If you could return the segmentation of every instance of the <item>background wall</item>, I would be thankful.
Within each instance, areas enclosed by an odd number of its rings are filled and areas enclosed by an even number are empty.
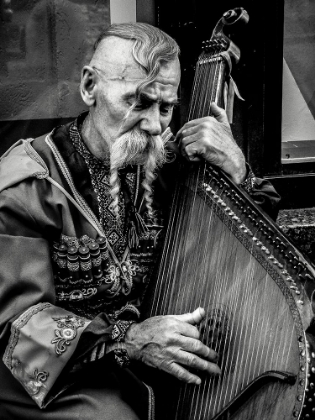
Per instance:
[[[49,131],[57,125],[68,121],[86,109],[79,93],[80,74],[83,65],[89,62],[97,35],[110,24],[137,20],[155,24],[155,5],[154,0],[0,0],[0,155],[19,138],[35,137]]]

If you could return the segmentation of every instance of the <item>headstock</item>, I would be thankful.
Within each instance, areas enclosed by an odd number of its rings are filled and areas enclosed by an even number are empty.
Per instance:
[[[249,21],[249,16],[246,10],[240,7],[225,12],[221,18],[217,23],[213,31],[210,39],[202,42],[202,49],[205,54],[209,54],[213,55],[222,53],[224,51],[228,53],[237,63],[240,57],[240,51],[239,49],[224,32],[226,26],[245,24]]]

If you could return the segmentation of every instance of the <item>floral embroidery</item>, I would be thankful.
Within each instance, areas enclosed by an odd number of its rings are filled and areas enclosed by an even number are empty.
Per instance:
[[[37,395],[46,388],[45,382],[46,382],[50,374],[46,371],[40,371],[36,368],[33,374],[28,374],[23,368],[21,363],[18,359],[14,359],[12,365],[12,372],[15,377],[19,379],[31,397]]]
[[[44,384],[47,380],[49,375],[49,373],[45,371],[41,371],[39,372],[37,368],[36,368],[33,375],[30,380],[26,385],[29,393],[31,394],[29,395],[35,395],[39,393]]]
[[[125,295],[130,294],[133,284],[133,278],[141,268],[130,260],[126,260],[121,263],[121,267],[123,274],[120,269],[120,268],[113,264],[109,267],[108,271],[108,275],[106,276],[105,283],[111,286],[108,292],[112,294],[116,294],[119,290]]]
[[[128,295],[131,291],[133,284],[133,278],[136,274],[137,268],[138,266],[134,264],[129,260],[127,260],[123,262],[122,261],[121,265],[124,275],[122,281],[122,293],[126,295]]]
[[[75,316],[70,315],[63,317],[53,317],[53,320],[57,321],[57,327],[60,329],[55,329],[55,333],[56,337],[51,342],[52,344],[56,344],[55,349],[57,355],[59,356],[67,350],[66,346],[70,346],[71,342],[76,338],[77,334],[77,329],[84,326],[85,320],[82,318]]]

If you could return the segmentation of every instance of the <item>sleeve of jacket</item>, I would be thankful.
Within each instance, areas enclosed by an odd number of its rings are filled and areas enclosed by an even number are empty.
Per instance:
[[[255,202],[256,204],[260,206],[262,210],[266,212],[272,219],[276,220],[278,214],[279,208],[279,203],[281,198],[273,186],[269,181],[262,178],[256,177],[247,163],[247,176],[245,180],[239,186],[246,191]]]
[[[279,203],[281,198],[274,188],[270,182],[264,179],[260,178],[255,178],[255,182],[252,189],[249,193],[251,197],[255,202],[257,204],[274,220],[276,220],[278,214],[279,208]]]
[[[40,234],[37,223],[33,216],[23,204],[24,200],[19,199],[24,191],[15,186],[15,194],[10,194],[10,189],[3,191],[0,195],[0,257],[1,261],[0,278],[0,338],[6,347],[3,359],[4,363],[41,409],[45,404],[45,398],[74,352],[83,331],[90,324],[90,320],[75,315],[55,305],[55,296],[49,244]]]

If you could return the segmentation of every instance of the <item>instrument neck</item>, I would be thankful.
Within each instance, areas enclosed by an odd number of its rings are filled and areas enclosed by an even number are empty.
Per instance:
[[[224,107],[225,101],[225,86],[227,67],[226,59],[221,54],[202,54],[197,63],[189,108],[188,120],[191,120],[211,115],[210,106],[213,101],[220,107]]]

